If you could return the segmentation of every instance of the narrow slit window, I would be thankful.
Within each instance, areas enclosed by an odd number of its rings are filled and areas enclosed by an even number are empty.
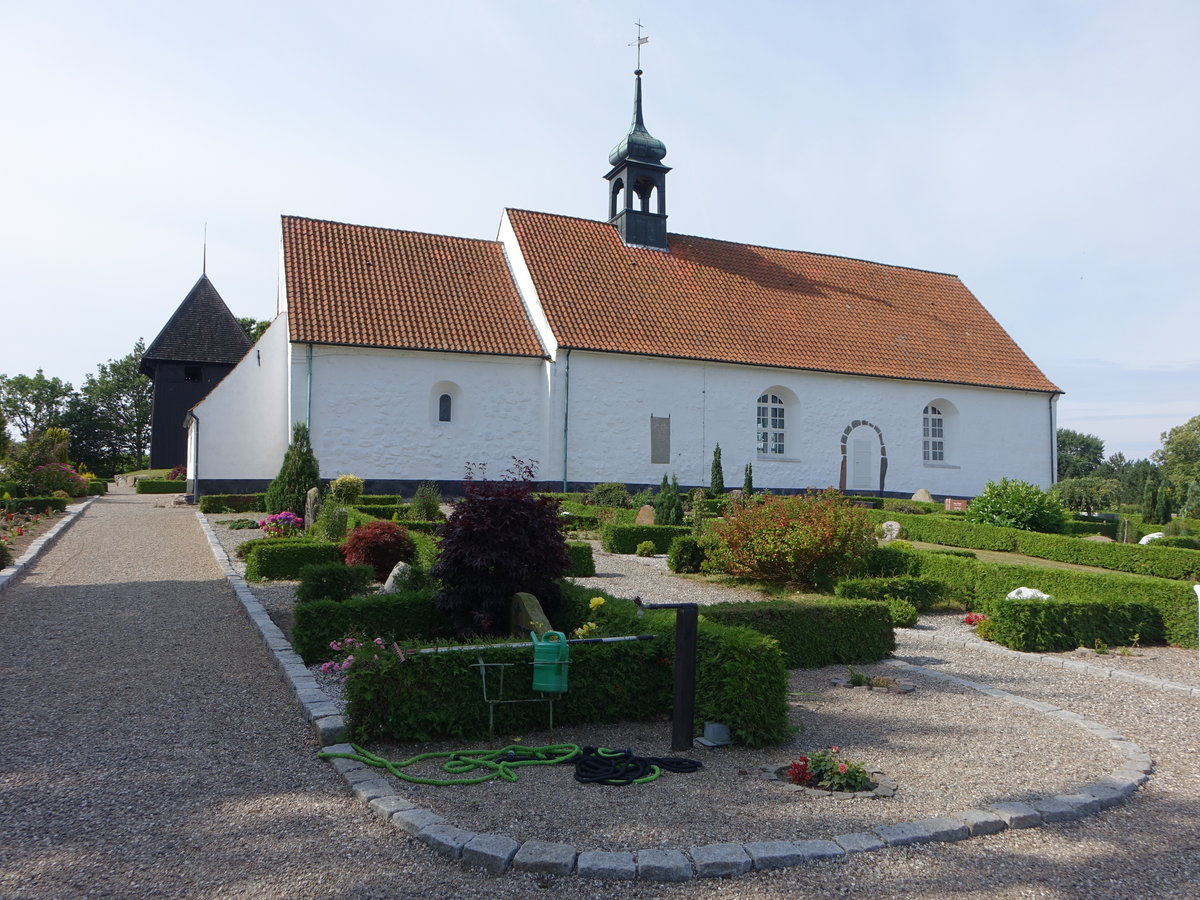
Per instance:
[[[438,416],[438,422],[452,422],[452,399],[450,394],[443,394],[439,397]]]

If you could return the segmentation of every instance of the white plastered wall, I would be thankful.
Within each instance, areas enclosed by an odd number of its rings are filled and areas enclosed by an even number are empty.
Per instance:
[[[188,455],[189,479],[272,479],[277,472],[290,437],[286,415],[288,340],[287,315],[279,315],[242,359],[194,410],[189,423]]]
[[[854,447],[869,470],[871,489],[878,490],[881,443],[888,461],[884,490],[910,494],[923,487],[936,494],[971,496],[982,491],[988,480],[1009,476],[1047,487],[1052,483],[1054,433],[1051,396],[1040,393],[577,351],[561,352],[555,364],[550,441],[555,473],[562,479],[562,426],[569,379],[567,480],[579,482],[616,480],[628,483],[656,483],[673,472],[683,484],[709,484],[713,445],[720,442],[726,487],[740,487],[745,463],[753,463],[755,488],[792,489],[840,485],[843,437],[847,448],[847,490],[868,489],[854,478]],[[774,391],[785,399],[786,442],[784,458],[758,456],[756,443],[756,400],[762,393]],[[925,463],[922,452],[922,411],[927,404],[939,402],[946,408],[946,460],[941,464]],[[650,416],[671,416],[671,463],[650,464]]]
[[[485,463],[490,477],[500,477],[515,457],[540,462],[539,478],[544,474],[547,421],[547,386],[544,360],[533,358],[313,345],[310,365],[308,344],[291,345],[290,421],[309,422],[313,445],[324,478],[351,472],[365,479],[461,480],[467,463]],[[451,395],[453,417],[449,423],[438,421],[438,399],[443,393]]]

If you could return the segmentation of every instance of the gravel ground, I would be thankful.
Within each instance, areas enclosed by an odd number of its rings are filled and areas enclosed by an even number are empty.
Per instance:
[[[443,859],[375,820],[315,756],[311,734],[212,561],[192,511],[170,508],[159,498],[117,494],[97,501],[0,599],[0,624],[10,649],[0,666],[7,751],[0,765],[0,895],[7,897],[524,897],[547,890],[571,897],[1194,897],[1200,890],[1200,729],[1195,698],[957,647],[930,644],[924,634],[899,633],[898,658],[1064,707],[1119,730],[1155,756],[1157,772],[1132,801],[1084,821],[963,841],[899,848],[801,868],[680,885],[602,883],[511,874],[494,878]],[[522,774],[519,783],[425,790],[417,799],[463,827],[607,847],[688,847],[714,840],[815,837],[987,801],[1055,790],[1104,774],[1116,763],[1110,747],[1084,731],[968,690],[912,676],[918,690],[902,696],[828,687],[830,671],[794,673],[794,720],[806,727],[794,746],[763,754],[782,764],[799,747],[835,744],[895,776],[901,788],[893,800],[805,800],[751,774],[758,754],[736,749],[705,752],[706,770],[637,788],[582,788],[552,766]],[[718,589],[656,573],[659,563],[597,556],[604,589],[657,601],[682,597],[708,603]],[[587,730],[592,741],[665,756],[669,724],[657,722]],[[1174,653],[1150,647],[1140,665],[1160,678]],[[549,742],[545,735],[522,735],[526,744]],[[274,586],[277,605],[286,605],[283,586]],[[577,740],[562,728],[550,740]]]

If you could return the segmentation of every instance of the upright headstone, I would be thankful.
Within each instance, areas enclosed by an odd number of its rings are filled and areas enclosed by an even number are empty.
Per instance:
[[[893,521],[887,521],[882,524],[882,536],[881,543],[890,543],[898,538],[901,528],[900,523]]]
[[[926,489],[922,488],[913,494],[911,498],[912,500],[920,502],[933,502],[933,498],[930,492]]]
[[[635,520],[635,525],[653,525],[655,517],[655,508],[648,504],[640,508]]]
[[[412,567],[407,563],[403,561],[398,561],[394,566],[379,593],[384,594],[396,593],[400,588],[406,584],[412,573]]]
[[[536,597],[530,593],[520,592],[513,596],[510,608],[511,633],[515,636],[527,637],[531,631],[541,636],[551,630],[549,620]]]
[[[316,486],[308,490],[306,494],[304,518],[304,526],[306,530],[314,523],[321,509],[322,501],[320,491]]]

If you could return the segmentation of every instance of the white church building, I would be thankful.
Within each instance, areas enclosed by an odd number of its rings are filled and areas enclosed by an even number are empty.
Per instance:
[[[744,464],[753,463],[754,486],[780,492],[836,486],[849,492],[907,496],[924,487],[937,496],[971,497],[1002,476],[1048,486],[1055,480],[1056,388],[955,275],[666,232],[666,147],[644,128],[639,69],[631,130],[610,154],[608,220],[596,221],[515,209],[505,210],[494,242],[284,216],[277,318],[246,356],[188,416],[189,487],[197,495],[261,490],[277,472],[295,422],[307,422],[324,478],[353,472],[375,493],[411,492],[419,482],[432,479],[453,494],[469,462],[499,477],[514,457],[537,461],[539,482],[548,489],[576,490],[604,480],[652,486],[673,473],[684,486],[707,485],[714,446],[720,445],[728,485],[740,486]]]

